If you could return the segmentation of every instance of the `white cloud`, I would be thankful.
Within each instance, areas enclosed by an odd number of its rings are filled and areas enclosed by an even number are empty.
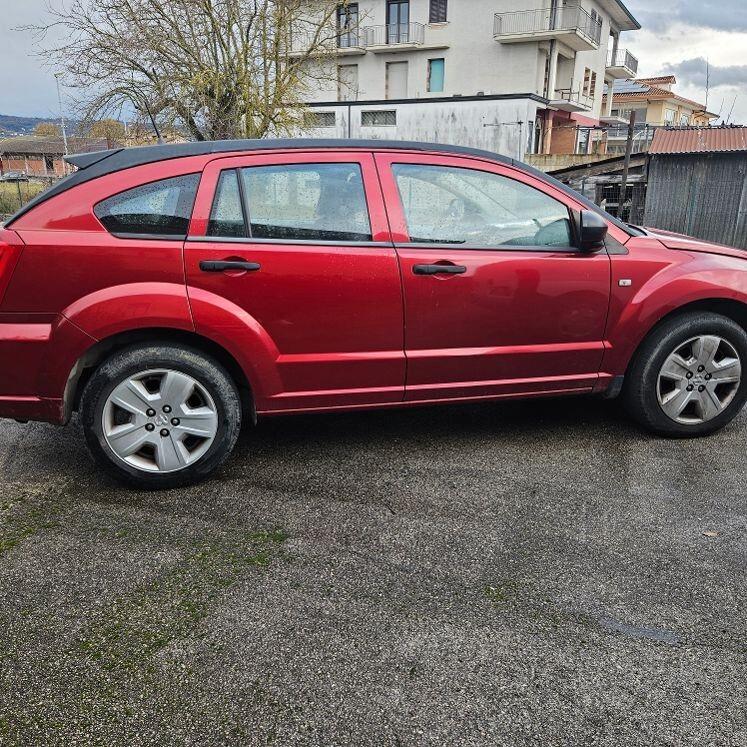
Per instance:
[[[714,30],[696,29],[688,24],[676,23],[669,26],[666,31],[658,33],[646,28],[623,35],[621,45],[630,49],[640,60],[639,77],[674,73],[678,81],[675,91],[681,95],[705,103],[705,60],[708,59],[714,73],[712,77],[708,103],[709,110],[727,115],[736,97],[731,122],[747,123],[747,80],[739,75],[739,68],[744,66],[744,50],[747,45],[747,34]],[[698,59],[703,59],[702,67],[698,70]]]

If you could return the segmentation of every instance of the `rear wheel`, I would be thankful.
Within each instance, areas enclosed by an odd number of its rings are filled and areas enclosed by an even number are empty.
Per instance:
[[[117,352],[97,369],[86,385],[81,402],[82,421],[89,449],[98,463],[117,479],[140,488],[153,489],[181,486],[203,480],[224,461],[235,445],[241,425],[241,404],[236,388],[229,375],[217,361],[186,347],[171,344],[162,346],[142,345]]]
[[[747,384],[744,373],[747,362],[747,334],[742,327],[727,317],[708,312],[690,312],[669,320],[656,329],[644,342],[626,377],[625,398],[629,411],[645,427],[662,435],[683,437],[707,435],[721,429],[739,413],[747,398]]]

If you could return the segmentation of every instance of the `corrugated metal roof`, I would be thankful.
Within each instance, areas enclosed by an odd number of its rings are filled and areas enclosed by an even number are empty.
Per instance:
[[[656,130],[652,143],[649,149],[649,154],[672,154],[734,152],[747,151],[747,127],[732,125],[733,126],[660,128]]]

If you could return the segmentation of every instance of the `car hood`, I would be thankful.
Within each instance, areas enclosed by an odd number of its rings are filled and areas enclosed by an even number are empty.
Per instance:
[[[747,250],[737,248],[706,241],[685,235],[654,228],[645,227],[646,236],[657,240],[669,249],[700,252],[747,259]]]

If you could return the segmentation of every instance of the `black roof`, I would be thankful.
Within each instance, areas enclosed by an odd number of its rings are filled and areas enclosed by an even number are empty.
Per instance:
[[[71,188],[102,176],[133,167],[178,158],[232,152],[244,152],[268,150],[310,149],[410,150],[472,156],[517,167],[552,184],[559,189],[585,204],[590,209],[600,213],[624,230],[631,233],[627,225],[602,211],[598,206],[563,183],[524,163],[492,152],[460,146],[404,141],[349,139],[297,139],[228,140],[192,142],[107,150],[67,156],[65,160],[78,169],[29,202],[7,220],[5,225],[9,227],[14,221],[41,203]]]

